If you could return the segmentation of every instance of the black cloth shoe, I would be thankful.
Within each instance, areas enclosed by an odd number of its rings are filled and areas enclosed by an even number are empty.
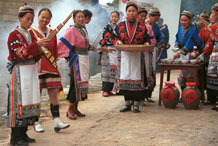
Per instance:
[[[148,97],[144,98],[149,102],[156,102],[154,101],[150,98],[146,98]]]
[[[33,138],[31,138],[27,136],[24,140],[29,143],[33,143],[37,141]]]
[[[139,113],[140,112],[139,107],[140,106],[134,105],[133,110],[134,113]]]
[[[131,106],[126,106],[126,105],[120,109],[120,112],[124,112],[131,111]]]
[[[10,143],[10,146],[28,146],[28,142],[27,142],[23,140],[19,140],[15,143]]]

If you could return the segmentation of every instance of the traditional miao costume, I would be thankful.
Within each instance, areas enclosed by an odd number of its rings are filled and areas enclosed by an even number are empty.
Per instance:
[[[27,125],[33,125],[38,118],[40,114],[40,95],[38,75],[36,61],[40,58],[41,52],[38,47],[36,43],[36,39],[34,38],[32,33],[18,27],[17,29],[10,33],[8,40],[8,44],[9,54],[8,58],[9,62],[8,69],[10,71],[9,90],[8,102],[7,125],[8,127],[12,128],[11,140],[20,139],[18,138],[26,137]]]
[[[48,89],[48,93],[50,100],[50,110],[55,123],[55,124],[54,128],[57,133],[60,129],[63,129],[69,127],[69,125],[67,124],[63,124],[60,120],[60,115],[58,101],[57,97],[58,93],[58,89],[62,88],[60,75],[59,73],[56,66],[53,65],[53,61],[56,61],[58,53],[57,46],[57,39],[55,35],[51,40],[47,47],[46,47],[50,52],[52,54],[53,58],[51,56],[49,59],[52,63],[49,62],[44,55],[40,58],[42,59],[38,61],[37,66],[38,64],[38,69],[40,84],[40,89],[46,88]],[[29,31],[33,31],[36,36],[36,37],[41,39],[49,35],[52,31],[50,28],[47,28],[47,32],[45,33],[43,33],[40,29],[36,27],[37,28],[33,28]],[[36,122],[35,125],[35,130],[38,132],[42,132],[43,130],[39,122]],[[50,59],[55,59],[53,60]]]
[[[117,55],[116,51],[113,51],[108,53],[106,52],[100,52],[102,53],[101,62],[101,71],[102,87],[102,91],[107,92],[113,91],[112,90],[114,86],[115,79],[117,67]],[[110,22],[110,23],[105,26],[104,29],[102,37],[99,44],[103,47],[108,48],[108,49],[115,48],[112,43],[111,41],[111,37],[113,32],[115,29],[116,25],[115,25]]]
[[[88,92],[89,69],[89,57],[88,53],[89,49],[89,40],[88,35],[86,31],[83,27],[79,28],[79,27],[75,25],[69,28],[68,28],[64,35],[58,41],[58,57],[66,58],[69,60],[70,74],[70,89],[67,98],[71,104],[72,103],[79,101],[82,97],[84,98],[87,96]]]
[[[159,44],[163,43],[163,38],[161,34],[160,28],[159,28],[158,24],[151,25],[146,22],[147,23],[146,25],[151,27],[154,35],[154,37],[156,41],[156,42],[155,46],[154,51],[150,57],[149,59],[146,59],[148,57],[145,57],[145,62],[146,64],[149,63],[150,65],[149,69],[149,73],[150,79],[148,81],[148,90],[146,90],[146,98],[151,98],[153,89],[155,88],[156,84],[156,74],[153,73],[156,72],[157,66],[157,57],[159,52],[160,54],[160,52],[157,47]],[[147,69],[146,67],[146,72],[148,72]],[[153,38],[151,34],[152,40]]]
[[[197,46],[198,50],[201,51],[203,47],[203,44],[198,34],[198,33],[195,28],[191,25],[186,29],[183,29],[183,25],[182,27],[181,25],[176,35],[176,38],[175,45],[178,45],[180,50],[182,50],[185,54],[190,55],[188,54],[192,52],[194,46]],[[188,71],[185,71],[181,70],[178,79],[179,84],[183,90],[184,87],[185,89],[185,83],[193,81],[193,73]]]
[[[209,39],[207,45],[204,50],[202,54],[199,56],[203,61],[206,60],[208,59],[206,58],[210,58],[209,61],[207,76],[207,91],[208,99],[213,103],[217,102],[216,101],[216,97],[218,94],[218,80],[217,76],[218,72],[218,53],[213,51],[214,46],[218,51],[218,24],[214,24],[212,27],[211,31],[212,31],[211,35],[212,35]]]
[[[200,37],[203,42],[204,45],[206,46],[210,36],[210,32],[208,28],[208,26],[204,26],[201,30],[199,34]]]
[[[144,56],[146,72],[147,82],[147,89],[145,91],[145,96],[144,98],[143,96],[143,100],[146,96],[146,98],[151,98],[151,94],[155,86],[156,82],[156,74],[155,76],[154,71],[156,71],[156,50],[155,48],[153,52],[144,52]],[[151,45],[154,45],[155,46],[157,42],[156,41],[154,33],[151,26],[150,25],[146,23],[146,25],[145,23],[148,32]]]
[[[116,82],[116,92],[123,94],[126,102],[132,100],[136,101],[136,103],[142,99],[143,92],[145,89],[147,83],[146,82],[145,68],[144,61],[143,53],[141,52],[136,52],[118,51],[118,64]],[[115,45],[118,40],[121,40],[123,44],[144,44],[144,43],[149,41],[149,36],[148,36],[146,27],[143,23],[137,22],[139,21],[129,22],[127,19],[126,21],[120,22],[116,28],[116,35],[112,40],[113,44]]]
[[[38,68],[40,83],[40,89],[47,88],[61,88],[61,79],[59,74],[57,70],[53,67],[52,66],[50,62],[44,57],[46,56],[42,56],[38,63]],[[51,53],[54,57],[55,61],[56,59],[58,54],[57,45],[57,40],[56,35],[50,42],[47,48]],[[41,39],[49,35],[52,31],[50,28],[47,28],[47,32],[45,33],[44,33],[39,29],[36,27],[33,29],[32,30],[36,33],[37,37]]]

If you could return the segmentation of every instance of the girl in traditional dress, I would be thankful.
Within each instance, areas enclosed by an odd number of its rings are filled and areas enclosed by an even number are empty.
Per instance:
[[[197,31],[192,25],[192,19],[194,15],[191,12],[187,11],[184,10],[181,15],[180,22],[181,25],[177,33],[176,38],[175,44],[175,48],[179,48],[179,50],[174,54],[174,58],[179,58],[180,56],[180,54],[187,56],[187,59],[189,59],[190,54],[193,50],[193,47],[196,46],[200,52],[203,48],[203,44],[199,36]],[[189,71],[187,71],[181,70],[178,78],[179,84],[182,90],[185,88],[185,83],[193,81],[193,73]]]
[[[33,125],[38,118],[40,114],[40,95],[38,75],[36,64],[40,57],[42,53],[39,48],[41,46],[47,46],[49,40],[48,38],[44,38],[38,41],[36,41],[32,32],[28,32],[29,27],[32,25],[34,16],[34,11],[29,5],[25,5],[19,8],[18,18],[20,23],[20,26],[10,33],[8,40],[8,46],[9,52],[8,61],[9,59],[8,69],[10,73],[9,88],[8,106],[7,121],[7,126],[11,128],[11,135],[10,144],[12,145],[27,146],[29,142],[35,142],[35,139],[29,138],[27,134],[28,125]]]
[[[200,56],[197,58],[198,62],[202,61],[204,62],[208,60],[209,60],[208,70],[207,75],[207,97],[208,103],[214,105],[216,106],[215,107],[211,109],[214,109],[218,111],[218,106],[215,105],[216,104],[218,93],[218,80],[217,76],[218,72],[217,70],[218,66],[218,3],[217,3],[213,5],[211,9],[212,11],[210,17],[210,19],[211,25],[207,26],[207,30],[208,29],[210,34],[211,34],[209,38],[206,46],[204,50]]]
[[[54,122],[54,129],[57,133],[60,129],[64,129],[69,127],[70,125],[69,124],[65,124],[60,121],[60,117],[58,101],[57,97],[58,91],[62,86],[61,84],[61,80],[60,75],[57,69],[58,68],[53,67],[52,65],[45,56],[42,56],[40,61],[38,63],[38,68],[40,83],[40,91],[41,93],[43,88],[47,88],[48,93],[50,100],[50,108]],[[53,30],[46,26],[49,24],[52,17],[52,14],[50,10],[46,8],[44,8],[39,11],[38,18],[38,26],[30,30],[34,32],[34,33],[36,37],[41,39],[44,38],[50,34]],[[50,42],[47,48],[51,53],[55,60],[57,59],[57,53],[58,55],[57,48],[57,40],[56,35]],[[36,132],[42,132],[44,131],[39,121],[35,123],[35,128]]]
[[[68,93],[67,98],[69,101],[69,108],[66,115],[70,118],[70,119],[75,120],[76,118],[75,114],[80,117],[84,117],[85,115],[78,111],[78,103],[81,99],[81,95],[86,93],[87,92],[81,89],[88,88],[89,72],[89,58],[88,51],[90,50],[88,34],[87,33],[83,26],[84,20],[84,15],[82,11],[78,10],[75,10],[73,14],[73,19],[75,24],[72,27],[68,28],[64,35],[62,36],[58,42],[58,51],[59,57],[65,58],[68,60],[70,69],[70,88]],[[84,93],[81,92],[86,92]]]
[[[145,64],[146,71],[147,83],[147,87],[148,87],[145,91],[144,96],[143,94],[143,99],[141,100],[140,105],[145,105],[144,103],[145,97],[148,101],[152,101],[153,100],[149,99],[147,95],[149,95],[150,92],[153,91],[153,90],[155,86],[155,73],[154,73],[156,66],[156,54],[153,50],[153,52],[144,52]],[[138,19],[138,21],[146,25],[147,30],[149,35],[149,40],[150,38],[151,45],[155,46],[156,45],[156,41],[154,33],[151,26],[145,22],[147,15],[147,10],[145,8],[141,7],[139,7],[137,19]],[[151,97],[150,95],[149,97]]]
[[[134,101],[133,110],[134,113],[140,112],[139,107],[139,102],[142,98],[143,92],[145,90],[146,84],[146,76],[144,70],[144,60],[142,56],[143,56],[141,52],[135,52],[119,51],[118,56],[118,65],[116,81],[116,91],[124,95],[125,101],[125,105],[120,110],[120,112],[124,112],[132,110],[131,109],[130,101],[132,100]],[[147,32],[146,26],[142,23],[137,21],[138,7],[136,3],[132,2],[128,2],[126,8],[127,19],[124,21],[119,23],[115,31],[116,31],[116,35],[114,35],[112,41],[114,45],[119,44],[147,44],[149,41],[149,36]]]
[[[157,23],[156,23],[159,19],[161,14],[159,10],[160,9],[153,7],[155,8],[150,8],[149,15],[148,14],[148,19],[146,19],[146,24],[150,26],[152,29],[156,40],[156,44],[153,52],[152,63],[152,72],[150,76],[152,77],[152,82],[151,86],[148,86],[148,88],[145,93],[146,93],[145,98],[146,98],[148,102],[155,102],[150,98],[152,98],[152,94],[154,87],[155,89],[156,83],[156,71],[158,72],[160,71],[160,67],[158,67],[157,63],[160,57],[159,56],[163,53],[161,53],[163,50],[163,38],[159,27]]]
[[[102,94],[104,97],[108,97],[109,95],[113,95],[115,94],[111,92],[114,86],[116,72],[117,66],[117,61],[116,52],[114,51],[110,52],[99,52],[99,55],[101,55],[101,70],[102,88]],[[104,27],[104,31],[101,39],[100,42],[101,47],[104,47],[109,49],[114,48],[115,48],[112,43],[111,41],[111,37],[114,30],[115,30],[116,24],[118,22],[119,18],[119,12],[117,11],[113,11],[110,15],[110,23],[108,24]]]

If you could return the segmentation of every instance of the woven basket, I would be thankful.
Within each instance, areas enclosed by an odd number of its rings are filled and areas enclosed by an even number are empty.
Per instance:
[[[99,49],[103,52],[109,52],[116,51],[116,49],[114,48],[109,48],[111,49],[103,47],[102,47]]]
[[[153,51],[154,47],[155,46],[149,45],[141,45],[135,44],[137,45],[127,44],[123,44],[121,45],[117,45],[115,46],[117,50],[125,51],[134,52],[142,52]]]

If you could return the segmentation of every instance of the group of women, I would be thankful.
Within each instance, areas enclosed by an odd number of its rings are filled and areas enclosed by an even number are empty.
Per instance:
[[[8,48],[9,52],[8,61],[8,69],[10,73],[8,105],[7,124],[11,129],[11,136],[10,145],[18,145],[27,146],[29,142],[35,142],[35,139],[31,138],[26,134],[28,126],[35,124],[35,130],[39,132],[44,131],[39,123],[40,109],[40,89],[47,88],[50,99],[50,107],[52,115],[54,119],[54,128],[56,132],[69,127],[71,125],[61,122],[60,117],[57,96],[58,91],[61,87],[60,74],[44,54],[42,47],[47,48],[55,61],[59,58],[65,58],[69,64],[70,86],[69,92],[67,96],[69,103],[69,107],[66,113],[67,117],[73,120],[77,119],[77,116],[84,117],[85,115],[78,110],[78,103],[83,97],[87,99],[87,94],[89,74],[89,58],[88,51],[97,49],[90,45],[88,34],[85,25],[85,19],[87,19],[87,23],[91,20],[91,16],[85,16],[86,12],[79,10],[75,10],[73,14],[74,25],[68,28],[62,37],[58,41],[55,35],[52,39],[48,37],[53,31],[47,26],[52,18],[52,12],[46,8],[41,9],[38,15],[38,26],[31,28],[34,16],[34,11],[29,5],[25,5],[19,8],[18,17],[20,24],[15,30],[10,33],[8,40]],[[115,11],[111,12],[110,17],[110,21],[105,27],[100,43],[101,48],[105,48],[112,51],[105,52],[100,49],[99,53],[101,57],[99,62],[102,66],[102,84],[103,96],[113,95],[112,90],[115,89],[116,93],[124,95],[125,103],[119,112],[124,112],[131,111],[131,105],[133,105],[133,112],[136,113],[140,112],[139,107],[139,102],[151,96],[152,90],[154,89],[156,80],[155,75],[157,54],[163,51],[162,47],[163,43],[160,32],[156,23],[160,17],[160,11],[156,8],[152,8],[149,13],[149,18],[145,20],[148,13],[146,9],[138,6],[133,2],[128,2],[126,8],[126,19],[118,24],[119,18],[119,12]],[[218,36],[217,34],[218,26],[214,24],[211,28],[212,36],[208,36],[207,46],[204,50],[204,45],[195,28],[191,25],[193,14],[188,11],[182,11],[180,22],[181,26],[177,34],[175,47],[179,48],[175,54],[174,58],[187,55],[193,51],[195,45],[201,54],[198,58],[198,62],[203,61],[210,56],[212,52],[217,52],[218,48],[217,44]],[[153,45],[161,49],[155,49],[149,52],[140,52],[114,51],[114,45],[128,44],[132,45],[137,44]],[[210,96],[217,96],[217,84],[214,80],[218,79],[212,75],[217,73],[216,58],[216,53],[210,60],[208,72],[210,76],[208,83],[212,86],[213,94]],[[179,78],[181,88],[184,88],[185,82],[191,81],[193,75],[189,72],[181,71]],[[218,3],[212,7],[211,20],[217,23],[218,15]]]

